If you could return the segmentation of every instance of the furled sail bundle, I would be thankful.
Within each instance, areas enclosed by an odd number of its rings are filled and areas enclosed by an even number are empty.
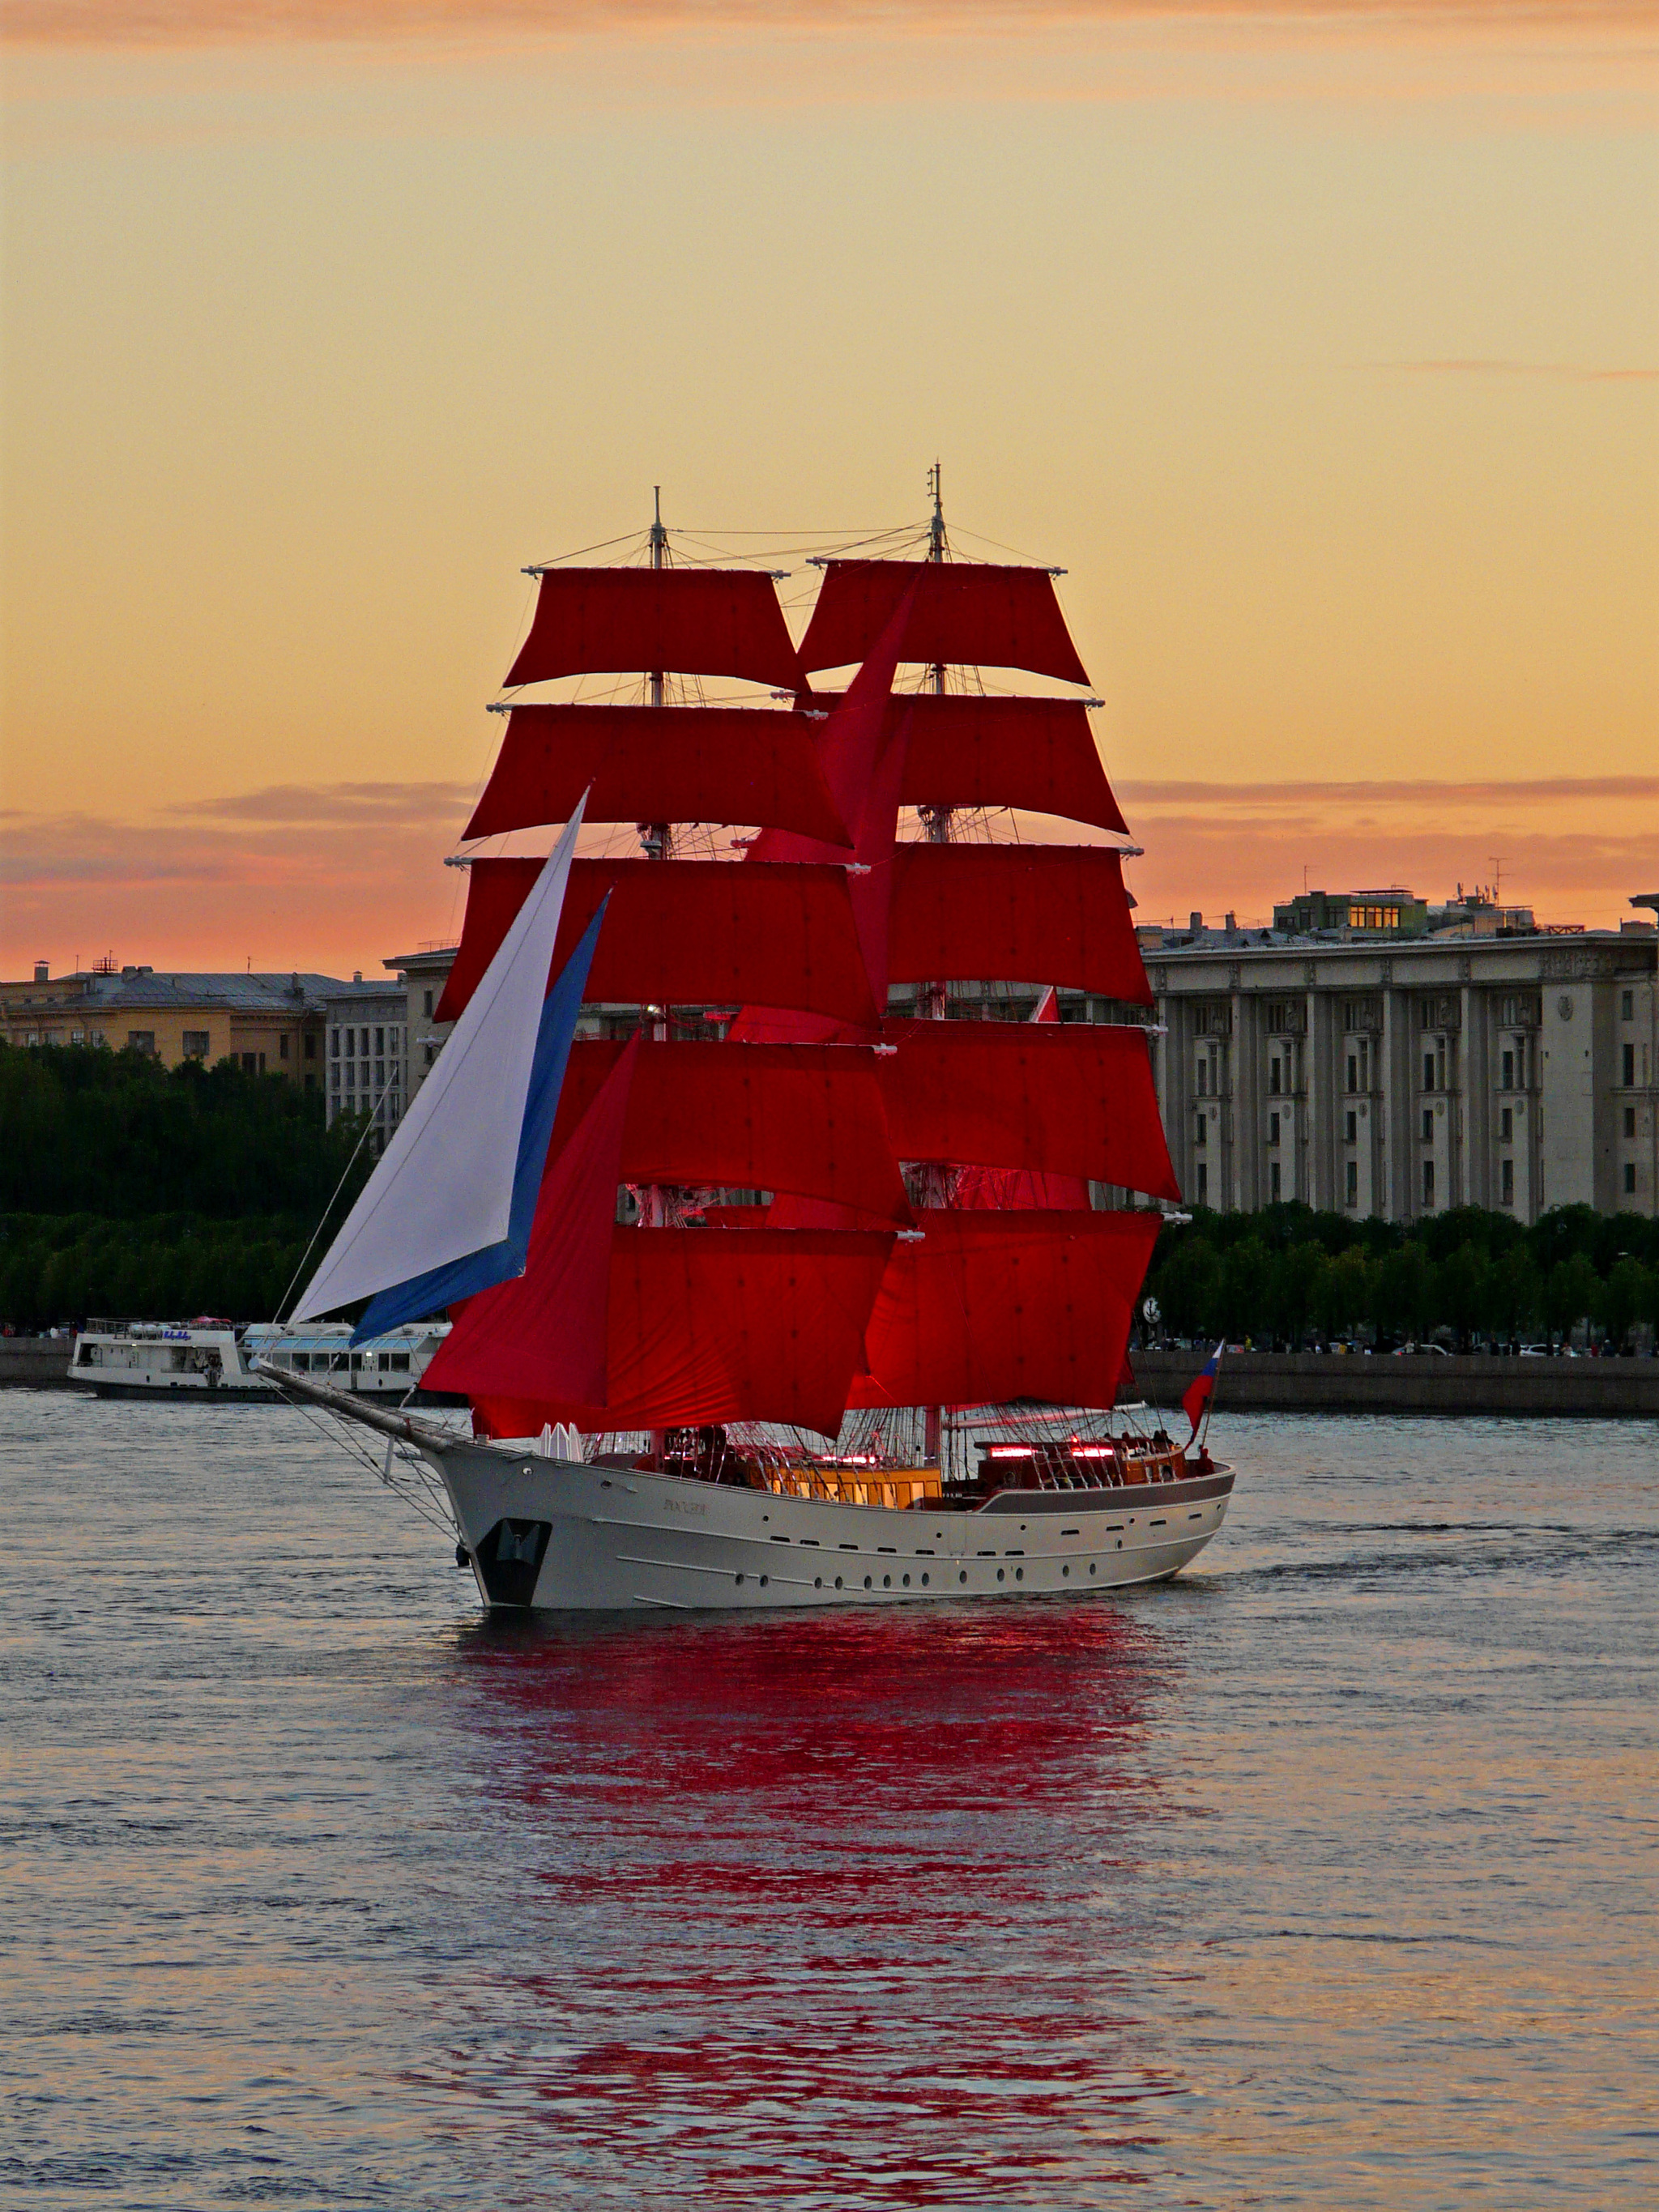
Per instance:
[[[562,916],[540,953],[551,1007],[598,913],[581,994],[614,1032],[569,1046],[524,1266],[471,1295],[428,1375],[428,1387],[465,1391],[481,1432],[530,1435],[550,1421],[616,1432],[780,1422],[834,1437],[847,1410],[1027,1400],[1109,1407],[1159,1216],[1092,1210],[1091,1185],[1176,1197],[1139,1025],[1055,1020],[1054,985],[1121,1006],[1150,1003],[1118,853],[1103,845],[964,842],[952,821],[961,810],[1018,809],[1123,834],[1080,697],[990,696],[951,670],[1010,667],[1073,686],[1087,683],[1047,569],[950,562],[937,510],[927,561],[830,562],[800,651],[791,646],[770,579],[754,572],[672,568],[659,529],[649,569],[549,569],[510,684],[589,673],[638,674],[642,703],[514,704],[500,758],[468,829],[477,837],[563,818],[585,789],[589,819],[638,824],[647,857],[569,860]],[[436,1018],[465,1025],[537,894],[541,861],[476,859],[462,938]],[[665,704],[665,684],[710,674],[787,688],[795,707]],[[759,830],[743,862],[688,857],[676,824],[739,820]],[[1039,1023],[984,1019],[987,983],[1042,992]],[[844,694],[812,695],[807,672],[854,667]],[[735,1016],[722,1039],[682,1034],[712,1008]],[[617,1225],[620,1184],[639,1194],[641,1225]],[[637,1030],[626,1044],[614,1035],[619,1010],[635,1009]],[[897,690],[901,669],[921,665],[926,689]],[[905,807],[920,812],[923,839],[900,837]],[[887,1012],[895,986],[915,1012]]]

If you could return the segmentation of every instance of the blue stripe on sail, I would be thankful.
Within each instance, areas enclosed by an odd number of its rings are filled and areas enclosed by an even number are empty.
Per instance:
[[[484,1288],[521,1274],[526,1263],[529,1239],[571,1044],[608,895],[544,1002],[527,1088],[505,1239],[380,1291],[371,1300],[350,1338],[352,1346],[408,1322],[424,1318]],[[457,1132],[456,1141],[465,1142],[465,1133]]]

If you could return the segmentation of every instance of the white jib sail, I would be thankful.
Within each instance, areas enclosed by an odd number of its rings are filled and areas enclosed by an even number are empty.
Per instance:
[[[501,1241],[507,1233],[516,1162],[540,1017],[585,795],[339,1232],[293,1311],[293,1322],[309,1321]]]

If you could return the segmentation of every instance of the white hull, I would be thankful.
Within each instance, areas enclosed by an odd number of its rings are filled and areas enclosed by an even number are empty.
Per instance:
[[[418,1447],[443,1481],[483,1601],[492,1607],[580,1610],[769,1610],[1044,1595],[1077,1595],[1170,1577],[1188,1564],[1220,1530],[1232,1485],[1231,1470],[1215,1466],[1188,1480],[1085,1492],[1005,1492],[976,1511],[919,1507],[902,1511],[779,1495],[772,1492],[556,1459],[466,1441],[440,1445],[427,1437]]]

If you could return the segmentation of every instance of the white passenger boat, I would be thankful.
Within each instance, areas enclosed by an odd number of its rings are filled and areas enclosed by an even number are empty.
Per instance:
[[[1113,837],[1127,836],[1089,730],[1085,675],[1046,569],[950,561],[936,481],[921,557],[832,559],[799,648],[765,571],[674,565],[659,519],[631,566],[548,568],[518,660],[505,741],[466,837],[566,822],[547,860],[471,855],[465,929],[436,1017],[449,1039],[295,1310],[303,1322],[368,1300],[362,1334],[448,1309],[457,1317],[428,1377],[471,1406],[471,1435],[260,1361],[289,1393],[386,1437],[385,1480],[448,1528],[489,1607],[769,1610],[1092,1593],[1175,1575],[1218,1533],[1234,1484],[1198,1436],[1177,1444],[1144,1413],[1116,1411],[1134,1306],[1175,1183],[1152,1084],[1144,1011],[1152,1003]],[[519,687],[640,669],[635,700],[524,702]],[[1088,824],[1091,843],[997,837],[1012,807]],[[575,858],[583,819],[639,828],[640,857]],[[704,678],[748,680],[793,704],[702,704]],[[1073,694],[990,692],[976,665],[1029,671]],[[759,823],[732,861],[691,824]],[[609,1035],[574,1038],[584,1002],[610,1010]],[[846,691],[815,691],[811,676],[855,668]],[[633,1035],[617,1035],[617,1007],[639,1009]],[[1084,1018],[1058,1020],[1057,985]]]
[[[350,1325],[334,1322],[292,1330],[270,1322],[239,1328],[228,1321],[204,1316],[181,1323],[94,1319],[76,1336],[68,1381],[101,1397],[147,1400],[211,1397],[218,1401],[280,1402],[276,1377],[289,1373],[328,1378],[337,1389],[363,1398],[397,1404],[416,1391],[449,1325],[443,1322],[401,1328],[354,1346]],[[270,1373],[256,1371],[256,1360],[270,1362]]]

